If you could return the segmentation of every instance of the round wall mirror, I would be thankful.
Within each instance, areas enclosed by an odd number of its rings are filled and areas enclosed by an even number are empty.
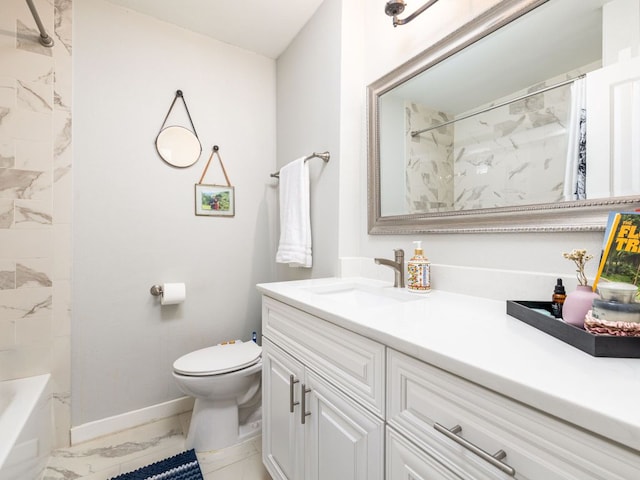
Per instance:
[[[169,164],[173,166],[182,168],[191,166],[199,159],[202,149],[200,142],[194,133],[190,130],[184,127],[178,126],[170,126],[161,130],[156,139],[156,148],[161,158]]]

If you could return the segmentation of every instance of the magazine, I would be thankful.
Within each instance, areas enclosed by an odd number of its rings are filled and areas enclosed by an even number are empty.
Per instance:
[[[640,281],[640,211],[635,212],[614,212],[610,213],[605,233],[602,253],[598,270],[593,287],[595,291],[599,281],[620,282],[639,285]]]

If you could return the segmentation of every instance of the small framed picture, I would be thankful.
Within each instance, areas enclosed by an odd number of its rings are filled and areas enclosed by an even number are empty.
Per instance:
[[[235,204],[234,187],[230,186],[195,184],[195,214],[203,216],[224,216],[233,217],[235,214]]]

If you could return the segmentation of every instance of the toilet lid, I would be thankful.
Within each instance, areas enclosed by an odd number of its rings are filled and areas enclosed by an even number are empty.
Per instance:
[[[262,348],[252,341],[247,342],[235,341],[235,343],[227,343],[201,349],[187,354],[179,358],[174,362],[173,367],[175,372],[180,374],[194,376],[200,376],[221,374],[239,370],[250,366],[258,362],[261,356]]]

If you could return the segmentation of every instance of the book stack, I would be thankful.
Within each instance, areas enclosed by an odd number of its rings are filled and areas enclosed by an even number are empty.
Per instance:
[[[638,292],[638,285],[640,281],[640,212],[612,212],[609,216],[604,238],[602,253],[596,277],[594,283],[594,290],[597,289],[602,298],[594,301],[593,308],[585,320],[585,328],[592,333],[626,336],[640,336],[640,298]]]
[[[640,278],[640,212],[632,212],[622,213],[612,212],[609,216],[604,238],[602,254],[597,274],[594,283],[594,289],[598,287],[598,282],[620,282],[638,285]]]

